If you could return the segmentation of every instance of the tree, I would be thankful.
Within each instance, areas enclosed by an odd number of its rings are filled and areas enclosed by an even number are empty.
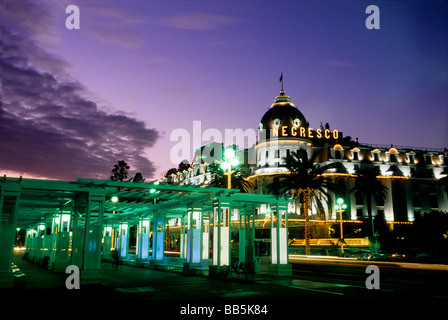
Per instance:
[[[172,175],[170,174],[175,174],[179,171],[175,168],[171,168],[166,172],[165,177],[169,177]]]
[[[310,253],[310,236],[311,232],[310,228],[309,211],[311,207],[311,203],[315,203],[318,210],[322,210],[323,206],[323,201],[327,203],[329,210],[332,210],[329,205],[330,196],[326,189],[334,189],[333,184],[322,174],[330,169],[342,167],[340,163],[336,162],[325,165],[321,165],[314,162],[318,154],[314,153],[310,159],[305,149],[300,149],[296,152],[293,152],[288,156],[284,158],[285,164],[291,173],[285,175],[283,178],[273,182],[269,187],[272,191],[277,191],[284,194],[291,193],[296,202],[303,195],[303,211],[305,218],[305,251],[308,256]]]
[[[189,160],[184,160],[180,163],[179,163],[178,167],[178,171],[181,172],[185,170],[188,170],[191,166],[188,161]]]
[[[419,248],[420,252],[430,254],[435,256],[439,263],[448,263],[448,212],[438,211],[432,211],[416,218],[412,226],[410,245],[414,248]]]
[[[188,170],[191,166],[187,160],[183,160],[183,161],[179,163],[178,168],[171,168],[166,172],[165,177],[168,178],[168,183],[173,183],[170,178],[170,176],[173,174],[177,174],[178,172],[182,172],[181,173],[185,170]]]
[[[231,175],[231,183],[232,189],[238,189],[246,193],[251,189],[251,183],[247,179],[250,174],[250,169],[249,169],[241,165],[236,167],[234,171]],[[228,180],[227,176],[222,168],[218,164],[214,163],[210,165],[212,177],[209,186],[219,187],[223,188],[227,188],[227,184]]]
[[[134,177],[133,176],[132,182],[138,182],[136,183],[142,182],[146,181],[145,180],[140,172],[137,172]]]
[[[356,197],[366,201],[369,220],[371,221],[372,234],[372,242],[375,234],[374,227],[374,223],[372,211],[372,198],[375,198],[376,203],[383,202],[386,198],[388,188],[384,186],[378,178],[380,174],[380,169],[377,167],[366,167],[357,171],[357,176],[355,182],[355,186],[349,192],[354,192]]]
[[[128,177],[128,171],[130,167],[127,164],[123,159],[122,161],[118,161],[118,164],[115,164],[113,169],[111,170],[112,174],[110,177],[110,180],[117,181],[122,181]]]

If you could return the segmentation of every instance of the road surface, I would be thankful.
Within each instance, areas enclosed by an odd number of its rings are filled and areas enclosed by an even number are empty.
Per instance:
[[[293,266],[293,270],[294,278],[299,279],[306,285],[317,290],[321,289],[335,294],[342,294],[347,297],[355,297],[363,294],[363,291],[377,291],[373,297],[387,300],[400,297],[400,300],[421,298],[439,301],[445,301],[448,305],[448,266],[444,265],[433,265],[412,263],[365,261],[361,261],[352,259],[314,258],[293,256],[289,258]],[[371,275],[365,271],[368,265],[374,265],[378,266],[379,274],[379,290],[374,289],[370,290],[366,289],[366,279]]]

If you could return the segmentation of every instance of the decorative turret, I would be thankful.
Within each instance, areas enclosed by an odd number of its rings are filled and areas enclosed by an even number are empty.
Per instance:
[[[259,125],[259,140],[269,140],[272,138],[284,138],[295,139],[306,138],[308,124],[302,113],[297,109],[289,96],[285,94],[285,90],[281,90],[280,95],[275,98],[275,102],[271,106],[271,107],[263,116]]]

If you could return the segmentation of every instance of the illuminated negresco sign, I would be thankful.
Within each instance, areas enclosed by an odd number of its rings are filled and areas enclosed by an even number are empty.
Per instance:
[[[202,129],[201,121],[193,121],[193,125],[191,130],[180,128],[173,130],[170,135],[170,141],[175,143],[172,147],[170,153],[170,158],[174,166],[186,159],[191,159],[197,150],[201,150],[202,147],[214,142],[224,144],[224,146],[235,145],[242,149],[251,147],[257,143],[257,132],[252,127],[245,130],[240,128],[232,129],[226,129],[222,132],[215,128]],[[338,130],[333,130],[320,128],[316,130],[309,127],[301,127],[299,122],[294,121],[294,126],[283,126],[279,125],[271,129],[263,130],[258,130],[259,137],[258,141],[270,140],[270,138],[280,138],[284,137],[310,139],[339,139],[339,134]],[[222,160],[222,154],[217,152],[217,158],[213,160]]]
[[[339,135],[338,130],[322,129],[313,130],[311,127],[307,128],[303,127],[287,126],[283,126],[275,127],[271,129],[272,131],[272,137],[295,137],[313,139],[311,138],[326,139],[338,139]]]

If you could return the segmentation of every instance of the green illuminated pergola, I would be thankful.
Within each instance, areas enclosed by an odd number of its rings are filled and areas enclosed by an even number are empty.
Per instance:
[[[138,225],[138,248],[137,256],[140,260],[154,263],[166,261],[164,256],[165,240],[165,227],[168,220],[175,218],[181,221],[181,257],[188,264],[194,266],[209,260],[212,265],[217,267],[229,265],[231,261],[230,237],[232,218],[237,218],[239,231],[240,261],[253,260],[254,235],[253,222],[261,205],[268,205],[271,209],[271,256],[272,272],[278,273],[280,269],[288,272],[287,237],[287,205],[290,200],[277,196],[239,193],[239,190],[210,187],[183,186],[158,183],[130,182],[90,179],[79,179],[75,181],[63,181],[11,178],[4,176],[0,181],[0,212],[1,216],[0,233],[0,286],[8,286],[10,282],[9,268],[12,257],[16,228],[27,229],[27,252],[33,260],[39,262],[47,256],[53,270],[65,270],[66,265],[73,264],[79,266],[83,273],[84,281],[97,281],[101,273],[101,259],[110,255],[113,240],[111,232],[112,226],[116,226],[118,236],[114,248],[126,255],[127,225]],[[212,243],[213,259],[209,259],[209,247]],[[152,236],[152,248],[148,245],[150,231]],[[152,257],[148,253],[148,249],[152,249]]]

